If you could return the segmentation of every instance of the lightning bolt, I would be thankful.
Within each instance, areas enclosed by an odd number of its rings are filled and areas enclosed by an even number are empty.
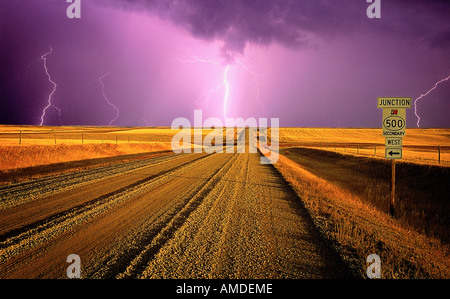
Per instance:
[[[230,87],[228,81],[228,72],[230,68],[230,65],[227,65],[226,69],[225,67],[224,78],[224,82],[225,90],[223,107],[224,111],[224,118],[226,118],[227,108],[229,95],[230,91]]]
[[[25,70],[25,72],[11,83],[9,84],[12,85],[18,84],[19,81],[21,81],[21,85],[23,89],[23,85],[25,82],[26,78],[29,74],[31,67],[35,64],[43,60],[41,58],[40,56],[38,59],[28,64]]]
[[[236,62],[245,70],[253,76],[256,90],[256,99],[261,108],[267,113],[266,109],[265,108],[262,104],[260,98],[260,85],[259,83],[260,79],[260,75],[255,72],[243,63],[241,61],[237,60]]]
[[[197,99],[196,102],[202,98],[203,96],[207,95],[207,102],[213,93],[220,89],[225,88],[225,91],[223,101],[223,114],[226,119],[226,115],[229,95],[230,93],[230,86],[228,80],[228,72],[230,68],[230,65],[227,65],[224,71],[224,78],[222,83],[201,94]],[[196,56],[191,56],[187,58],[177,59],[181,62],[186,63],[207,63],[216,65],[220,65],[219,61],[212,59],[207,59]]]
[[[206,59],[196,56],[190,56],[186,58],[180,58],[176,59],[178,62],[194,64],[195,63],[205,63],[217,65],[220,65],[220,62],[218,60],[210,59]],[[201,93],[197,99],[196,98],[195,103],[198,103],[202,98],[206,97],[206,103],[208,103],[211,96],[220,89],[224,87],[224,83],[221,83],[216,86],[212,87],[212,88]]]
[[[127,54],[125,53],[124,52],[124,57],[122,62],[118,64],[113,68],[109,71],[105,73],[98,78],[98,81],[101,87],[101,92],[104,99],[107,103],[110,106],[115,110],[116,114],[116,116],[109,122],[109,126],[111,126],[120,116],[120,111],[118,107],[111,102],[105,92],[105,86],[103,80],[112,73],[117,68],[123,64],[127,58]]]
[[[223,115],[225,119],[228,110],[228,106],[230,93],[230,85],[228,79],[231,66],[229,63],[224,69],[223,82],[220,84],[203,93],[197,98],[196,102],[205,96],[208,103],[210,96],[218,90],[224,88],[225,90],[223,98]],[[236,63],[253,77],[256,89],[256,98],[262,109],[265,110],[263,106],[260,101],[260,96],[259,75],[253,71],[243,63],[236,59]],[[207,63],[217,65],[221,64],[218,60],[212,59],[208,59],[196,56],[192,56],[182,59],[177,60],[184,63]]]
[[[218,65],[221,63],[217,60],[211,59],[206,59],[196,56],[189,56],[189,57],[177,59],[179,61],[185,63],[208,63]]]
[[[116,116],[109,122],[109,126],[111,126],[113,122],[117,120],[120,116],[120,111],[109,99],[105,93],[105,87],[103,81],[104,78],[110,75],[113,71],[113,70],[110,71],[100,76],[98,80],[101,86],[101,92],[103,97],[108,104],[109,105],[116,111]]]
[[[52,100],[53,96],[57,89],[57,85],[52,79],[49,73],[47,65],[47,56],[52,54],[53,50],[51,46],[50,47],[50,51],[42,55],[40,59],[44,62],[44,66],[45,72],[48,78],[48,81],[53,85],[53,89],[49,95],[48,98],[48,103],[46,107],[44,108],[42,112],[40,126],[44,124],[46,113],[49,108],[52,108],[58,111],[58,115],[60,118],[61,114],[61,110],[57,107],[53,105]]]
[[[415,114],[417,118],[417,127],[420,127],[420,123],[421,119],[418,114],[417,111],[417,102],[421,99],[425,97],[438,87],[438,85],[444,82],[444,81],[448,81],[450,78],[450,74],[449,76],[435,83],[434,87],[429,90],[424,94],[423,94],[416,99],[415,98],[414,104],[414,108]]]
[[[223,82],[218,85],[211,88],[212,89],[207,90],[200,94],[198,98],[195,101],[195,103],[197,103],[203,99],[201,98],[205,98],[205,104],[208,104],[211,97],[211,96],[219,90],[224,88],[224,84]]]

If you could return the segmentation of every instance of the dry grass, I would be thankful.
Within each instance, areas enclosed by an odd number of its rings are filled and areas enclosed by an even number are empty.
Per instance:
[[[166,150],[172,150],[171,144],[173,136],[181,130],[173,130],[169,127],[82,127],[68,126],[58,127],[24,126],[8,126],[0,125],[0,171],[9,171],[15,169],[90,159],[110,157],[129,154],[133,154]],[[184,141],[191,147],[202,146],[194,144],[194,130],[191,129],[191,138],[187,137]],[[214,130],[202,130],[202,138],[211,133]]]
[[[4,172],[23,168],[92,159],[159,151],[171,150],[171,140],[176,131],[166,127],[146,128],[108,127],[86,127],[64,126],[60,127],[22,126],[0,126],[0,171]]]
[[[443,167],[400,162],[396,163],[396,188],[395,217],[405,225],[428,235],[440,238],[445,242],[450,242],[449,226],[448,217],[450,210],[448,203],[450,171],[449,167]],[[280,151],[306,170],[358,196],[366,203],[376,208],[382,212],[389,213],[391,168],[391,163],[384,159],[376,159],[365,157],[359,157],[315,149],[305,148],[291,148]]]
[[[77,144],[108,144],[139,143],[170,142],[173,136],[178,131],[163,127],[151,128],[106,127],[51,127],[29,126],[0,126],[0,144],[3,146],[28,145],[49,145],[66,144],[70,145]]]
[[[9,171],[22,168],[83,160],[90,159],[110,157],[131,154],[166,150],[170,150],[170,143],[151,143],[147,144],[102,144],[70,145],[65,144],[57,145],[40,145],[18,146],[0,146],[0,171]]]
[[[398,221],[375,208],[364,203],[359,196],[311,173],[281,154],[276,168],[291,185],[302,200],[322,233],[335,244],[338,250],[351,264],[355,265],[355,271],[362,277],[366,277],[366,259],[369,254],[378,254],[381,258],[382,278],[450,278],[449,247],[438,240],[406,228]]]
[[[382,135],[381,129],[353,128],[280,128],[280,147],[305,146],[319,148],[354,155],[376,156],[377,158],[384,159],[385,153],[385,139]],[[438,164],[438,146],[441,145],[441,165],[450,166],[450,129],[443,128],[437,129],[419,129],[412,128],[406,130],[406,135],[403,139],[403,161],[407,161],[415,163],[428,164],[434,165]]]

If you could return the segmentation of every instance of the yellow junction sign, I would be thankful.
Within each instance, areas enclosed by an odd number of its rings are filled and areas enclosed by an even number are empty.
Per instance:
[[[411,108],[411,98],[409,97],[378,97],[377,103],[377,107],[380,108]]]

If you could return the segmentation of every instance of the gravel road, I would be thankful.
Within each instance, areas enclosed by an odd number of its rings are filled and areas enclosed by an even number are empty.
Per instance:
[[[65,261],[70,254],[80,255],[82,278],[326,278],[345,277],[345,272],[338,258],[317,233],[300,200],[272,165],[260,165],[260,154],[170,154],[99,166],[80,171],[54,175],[0,187],[0,278],[64,278],[69,264]]]

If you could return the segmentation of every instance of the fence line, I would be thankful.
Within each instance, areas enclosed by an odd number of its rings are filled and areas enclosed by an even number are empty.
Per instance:
[[[281,148],[282,147],[298,146],[303,147],[316,148],[329,151],[342,152],[354,155],[382,158],[385,158],[384,150],[385,146],[384,144],[352,143],[342,143],[320,142],[303,143],[291,142],[280,143]],[[450,146],[434,145],[436,146],[425,146],[403,145],[403,156],[402,160],[407,161],[415,161],[432,162],[436,164],[450,164]]]
[[[77,131],[58,131],[36,132],[29,132],[17,131],[15,132],[0,132],[0,144],[10,145],[55,144],[92,144],[109,143],[109,144],[138,143],[171,142],[173,136],[165,135],[120,134],[102,133],[98,133],[94,132],[90,133]],[[377,151],[378,148],[383,148],[385,144],[370,144],[326,142],[322,141],[321,143],[317,142],[305,143],[283,143],[281,144],[309,147],[322,148],[333,151],[342,151],[353,154],[367,156],[380,157],[384,157],[383,151]],[[411,146],[405,145],[402,149],[410,152],[416,150],[421,152],[415,155],[432,155],[431,159],[426,157],[413,159],[437,162],[437,164],[448,164],[450,160],[445,158],[450,152],[450,146],[443,146],[439,145],[433,146]],[[408,158],[402,157],[406,160],[410,160]]]
[[[160,135],[124,134],[92,133],[67,132],[63,131],[33,132],[27,132],[19,131],[17,132],[0,132],[0,145],[38,145],[61,144],[102,144],[109,143],[109,144],[138,143],[171,142],[173,136],[165,135]]]

